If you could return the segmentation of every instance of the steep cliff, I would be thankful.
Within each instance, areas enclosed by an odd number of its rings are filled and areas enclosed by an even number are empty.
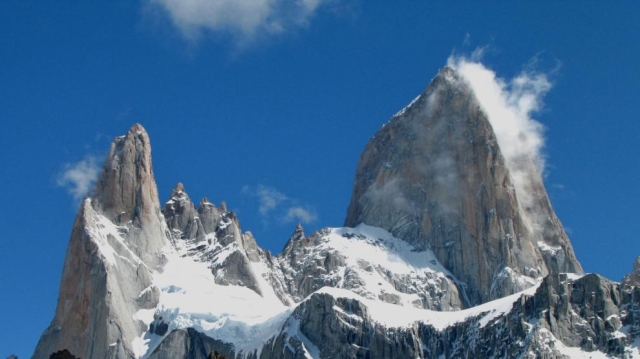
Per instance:
[[[107,156],[94,193],[84,200],[74,223],[64,264],[58,304],[52,322],[40,339],[34,354],[34,358],[48,358],[51,353],[66,349],[79,358],[123,358],[134,357],[133,340],[148,328],[134,316],[139,310],[154,308],[158,303],[158,289],[152,285],[152,273],[161,269],[163,261],[162,249],[170,244],[169,235],[160,210],[151,162],[151,149],[148,135],[142,126],[134,125],[127,134],[115,139]]]
[[[530,179],[528,192],[532,199],[523,204],[516,192],[511,174],[489,120],[466,80],[450,67],[441,70],[426,90],[378,131],[366,146],[358,165],[352,197],[344,225],[352,227],[362,223],[386,229],[395,236],[423,250],[430,249],[441,263],[459,280],[466,283],[466,292],[473,306],[520,291],[533,285],[536,279],[551,273],[582,272],[569,241],[549,202],[539,173]]]

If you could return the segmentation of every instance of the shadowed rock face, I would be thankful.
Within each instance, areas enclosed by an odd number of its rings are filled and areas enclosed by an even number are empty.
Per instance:
[[[52,322],[41,337],[34,354],[34,358],[44,358],[55,352],[65,349],[81,358],[128,358],[134,356],[131,341],[148,329],[141,321],[135,319],[134,315],[138,310],[154,308],[158,303],[159,290],[151,285],[152,270],[160,268],[162,262],[161,249],[170,243],[169,234],[160,211],[156,187],[151,166],[151,150],[148,135],[142,126],[134,125],[127,134],[114,140],[94,192],[89,198],[85,199],[76,217],[65,259],[56,313]]]
[[[510,174],[490,123],[471,89],[454,70],[445,67],[422,94],[375,134],[364,150],[357,169],[354,188],[345,223],[349,228],[364,223],[386,229],[395,236],[423,249],[430,248],[441,263],[466,285],[466,291],[472,306],[525,289],[534,283],[533,279],[552,273],[582,271],[566,235],[550,205],[539,173],[528,184],[533,199],[525,208],[519,201]]]
[[[625,276],[622,281],[623,284],[631,286],[640,286],[640,257],[637,257],[634,263],[633,270],[630,274]]]

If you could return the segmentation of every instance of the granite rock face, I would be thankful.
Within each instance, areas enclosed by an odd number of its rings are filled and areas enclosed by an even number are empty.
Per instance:
[[[633,286],[640,286],[640,257],[637,257],[634,263],[633,270],[630,274],[625,276],[622,281],[623,284]]]
[[[302,226],[298,225],[281,254],[275,257],[283,274],[287,290],[294,301],[298,302],[325,286],[347,289],[364,297],[390,303],[440,311],[458,310],[466,306],[464,297],[459,293],[454,279],[432,256],[432,252],[424,253],[422,260],[416,261],[409,245],[405,247],[408,251],[399,250],[396,242],[390,238],[383,238],[383,232],[379,235],[367,228],[343,229],[338,230],[327,228],[316,232],[307,237],[304,233]],[[398,262],[408,263],[410,269],[405,271],[399,270],[393,261],[376,261],[366,253],[384,253]],[[358,248],[364,253],[358,253],[348,245],[358,243]],[[378,284],[372,286],[371,281]]]
[[[539,173],[529,183],[534,198],[527,201],[526,206],[518,198],[510,172],[489,121],[468,84],[452,68],[444,68],[424,92],[376,133],[367,145],[360,159],[355,178],[355,184],[345,223],[350,228],[362,223],[385,229],[420,249],[431,249],[440,262],[460,281],[466,283],[466,292],[473,306],[517,292],[533,285],[536,278],[563,272],[582,272],[569,241],[549,202]]]
[[[526,358],[568,358],[566,347],[581,348],[583,356],[597,350],[615,357],[632,356],[634,352],[630,346],[640,333],[638,288],[626,289],[597,275],[588,275],[578,279],[572,280],[562,276],[548,276],[539,286],[533,295],[525,295],[515,299],[511,309],[503,315],[491,318],[490,313],[481,313],[443,328],[439,328],[417,321],[412,326],[396,328],[382,326],[372,319],[366,306],[354,299],[340,298],[325,294],[315,294],[297,308],[292,317],[299,323],[299,333],[319,350],[321,358],[432,358],[436,357],[461,358],[521,357]],[[277,353],[284,353],[288,349],[280,347],[273,350]]]
[[[265,289],[264,284],[268,285],[286,306],[292,303],[288,293],[284,290],[282,275],[273,260],[271,254],[258,246],[251,232],[242,232],[239,220],[234,212],[227,210],[226,204],[222,203],[219,209],[206,198],[201,199],[197,212],[184,187],[180,182],[172,192],[171,198],[166,202],[163,212],[168,226],[172,234],[175,248],[184,255],[192,258],[196,261],[208,263],[217,284],[228,286],[244,286],[262,296]],[[260,270],[267,267],[266,271]]]
[[[151,164],[151,150],[147,133],[141,125],[134,125],[125,136],[116,138],[107,157],[94,193],[84,201],[74,223],[64,264],[59,297],[54,319],[41,337],[34,354],[34,358],[46,358],[52,353],[66,349],[81,358],[133,358],[132,340],[148,329],[143,323],[133,319],[137,310],[154,308],[158,302],[157,291],[152,288],[152,272],[162,268],[162,248],[170,244],[169,235],[160,210]]]

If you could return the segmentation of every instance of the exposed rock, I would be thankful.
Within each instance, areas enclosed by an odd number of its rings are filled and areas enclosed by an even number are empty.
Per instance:
[[[71,354],[68,350],[64,349],[64,350],[59,351],[50,355],[49,359],[79,359],[81,358],[77,358]]]
[[[420,249],[431,249],[439,260],[459,280],[466,283],[466,291],[473,305],[482,303],[511,294],[531,286],[536,279],[551,273],[582,272],[564,231],[551,207],[539,175],[531,180],[533,199],[525,209],[519,201],[510,174],[490,123],[469,86],[451,68],[444,68],[421,95],[376,133],[367,145],[360,159],[355,179],[355,185],[344,225],[352,227],[362,223],[383,228]]]
[[[50,353],[66,349],[82,358],[133,358],[134,354],[131,341],[147,329],[144,323],[132,319],[138,310],[154,308],[158,303],[158,291],[151,286],[152,271],[160,269],[162,262],[161,249],[170,243],[168,232],[161,213],[151,166],[151,151],[148,137],[141,125],[134,125],[126,135],[116,138],[108,155],[94,193],[84,201],[74,223],[65,259],[58,302],[54,318],[40,339],[33,358],[46,358]]]
[[[209,201],[205,196],[201,201],[198,208],[198,215],[202,224],[205,234],[212,233],[218,225],[220,217],[222,213],[227,212],[222,210],[217,209],[215,205],[209,202]]]
[[[178,358],[191,359],[208,359],[208,354],[214,350],[230,358],[235,358],[232,346],[211,338],[190,328],[184,330],[175,330],[171,332],[153,352],[148,358],[151,359],[174,359]]]
[[[186,192],[182,183],[178,183],[173,190],[171,197],[166,203],[162,212],[166,221],[168,227],[171,231],[174,240],[183,239],[202,239],[207,233],[194,206]]]
[[[198,261],[208,263],[215,278],[215,283],[226,286],[231,285],[244,286],[263,296],[265,289],[273,290],[277,296],[286,306],[293,302],[284,288],[282,276],[279,270],[275,265],[269,252],[262,249],[258,246],[251,232],[242,233],[240,224],[235,213],[227,210],[226,203],[222,203],[219,209],[205,197],[201,200],[197,213],[183,186],[180,182],[172,191],[172,195],[165,205],[164,214],[168,225],[171,230],[178,251]],[[260,275],[269,284],[270,288],[262,288]],[[253,267],[268,268],[267,272],[257,271]]]
[[[219,208],[204,198],[196,210],[182,184],[176,185],[162,215],[153,178],[148,136],[139,124],[114,141],[94,193],[84,201],[72,229],[55,317],[39,341],[33,358],[46,358],[49,354],[65,349],[83,358],[209,358],[213,352],[228,358],[266,359],[285,358],[489,358],[493,357],[562,358],[595,350],[615,357],[640,357],[640,290],[637,284],[640,260],[621,286],[596,275],[560,274],[582,270],[550,205],[539,176],[533,176],[529,183],[534,193],[524,206],[514,188],[511,176],[491,128],[471,91],[453,71],[445,69],[419,98],[375,135],[362,156],[347,220],[351,225],[362,222],[380,227],[326,228],[307,236],[299,223],[280,255],[275,256],[259,247],[251,232],[242,232],[238,218],[223,201]],[[245,303],[277,303],[276,310],[258,324],[245,323],[232,306],[219,318],[216,309],[188,308],[167,303],[165,293],[173,300],[195,292],[216,301],[220,294],[248,293],[252,299]],[[408,325],[386,324],[375,315],[383,305],[391,313],[402,304],[405,313],[459,318],[438,324],[408,317]],[[162,282],[185,268],[162,266],[191,259],[202,282],[178,290]],[[208,336],[219,327],[227,341],[237,337],[251,341],[253,333],[263,338],[241,349]],[[431,313],[422,310],[455,311],[532,287],[529,291],[467,312]],[[245,286],[263,298],[243,289],[215,286]]]
[[[165,322],[162,316],[154,315],[154,321],[150,324],[149,329],[149,333],[154,334],[160,336],[164,336],[167,332],[169,328],[169,323]]]
[[[161,262],[158,255],[163,247],[168,244],[165,240],[167,230],[161,213],[156,185],[152,167],[150,140],[146,131],[140,124],[135,124],[126,135],[117,137],[112,144],[105,161],[92,198],[97,211],[118,226],[124,226],[129,229],[130,247],[133,252],[153,269]]]
[[[622,281],[623,284],[633,286],[640,286],[640,257],[637,257],[634,263],[633,271],[630,274],[625,276]]]
[[[576,280],[555,276],[547,277],[532,296],[524,295],[514,303],[509,312],[489,320],[484,319],[489,313],[482,313],[440,329],[418,321],[408,327],[385,327],[371,318],[367,307],[357,300],[348,298],[337,298],[328,294],[314,294],[296,309],[277,338],[266,344],[262,351],[261,358],[286,358],[303,357],[303,353],[317,351],[320,358],[497,358],[568,358],[570,353],[577,355],[587,355],[595,350],[616,357],[631,357],[635,349],[629,346],[640,336],[640,297],[637,287],[621,291],[620,286],[597,275],[588,275]]]
[[[403,257],[408,254],[398,250],[393,238],[382,238],[368,234],[366,228],[341,229],[344,233],[328,228],[316,232],[309,236],[305,236],[301,226],[298,226],[290,238],[281,255],[276,256],[283,274],[287,289],[293,300],[300,301],[319,289],[326,286],[348,289],[364,297],[396,304],[409,305],[421,308],[446,311],[462,309],[465,305],[463,296],[458,291],[455,281],[437,262],[431,252],[424,252],[417,264],[413,260],[417,255],[410,255],[412,259]],[[359,249],[384,253],[398,262],[408,263],[411,269],[400,273],[392,262],[372,263],[366,253],[355,253],[346,248],[351,241],[360,242]],[[411,246],[403,242],[406,252],[411,253]],[[368,283],[372,281],[379,283],[374,289]],[[391,235],[378,230],[378,234],[383,237]]]

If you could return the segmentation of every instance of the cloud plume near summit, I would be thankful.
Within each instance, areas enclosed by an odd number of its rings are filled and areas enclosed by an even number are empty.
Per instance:
[[[249,42],[259,35],[275,35],[284,33],[293,29],[308,26],[311,19],[322,5],[335,0],[149,0],[151,4],[158,6],[165,11],[173,23],[185,37],[192,40],[196,39],[204,32],[220,33],[232,36],[241,43]]]
[[[450,56],[447,62],[448,66],[454,69],[467,81],[483,108],[495,133],[497,140],[510,171],[519,201],[525,206],[530,206],[533,199],[530,187],[531,180],[544,172],[544,157],[542,151],[544,144],[544,126],[532,117],[534,113],[539,112],[543,107],[543,97],[551,89],[552,85],[546,74],[529,71],[524,71],[512,79],[508,80],[498,77],[496,73],[477,61],[460,56]]]
[[[74,202],[79,203],[85,195],[89,193],[98,177],[100,169],[98,157],[90,155],[87,155],[81,160],[75,163],[69,163],[65,165],[63,171],[59,173],[56,179],[56,184],[60,187],[65,188],[69,194],[73,196]]]

